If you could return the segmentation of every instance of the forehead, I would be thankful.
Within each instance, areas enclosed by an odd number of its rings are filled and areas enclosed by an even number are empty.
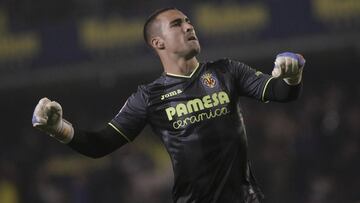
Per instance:
[[[169,23],[174,20],[177,19],[183,19],[188,17],[180,11],[178,10],[169,10],[167,11],[166,11],[158,15],[157,19],[161,21],[163,23]]]

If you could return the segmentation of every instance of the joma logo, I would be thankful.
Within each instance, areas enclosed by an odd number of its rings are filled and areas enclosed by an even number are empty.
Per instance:
[[[180,89],[178,89],[176,90],[163,95],[161,95],[161,100],[163,100],[167,98],[175,96],[182,93],[182,90]]]

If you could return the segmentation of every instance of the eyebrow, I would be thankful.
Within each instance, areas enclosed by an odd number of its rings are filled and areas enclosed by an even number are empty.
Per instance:
[[[172,25],[179,23],[180,23],[184,20],[181,18],[177,18],[177,19],[171,21],[169,24]],[[184,18],[184,19],[185,22],[189,22],[190,21],[189,18],[185,17],[187,18]]]

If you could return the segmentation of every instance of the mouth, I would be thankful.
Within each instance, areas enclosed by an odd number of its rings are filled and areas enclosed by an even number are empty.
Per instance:
[[[197,37],[195,35],[191,35],[187,37],[187,40],[190,41],[195,41],[193,40],[197,41]]]

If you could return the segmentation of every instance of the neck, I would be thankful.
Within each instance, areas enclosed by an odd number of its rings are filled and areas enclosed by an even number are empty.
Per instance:
[[[171,74],[179,75],[188,76],[193,72],[195,68],[197,68],[199,63],[195,56],[192,58],[187,60],[183,58],[181,58],[177,60],[162,60],[162,62],[164,69],[165,72]]]

